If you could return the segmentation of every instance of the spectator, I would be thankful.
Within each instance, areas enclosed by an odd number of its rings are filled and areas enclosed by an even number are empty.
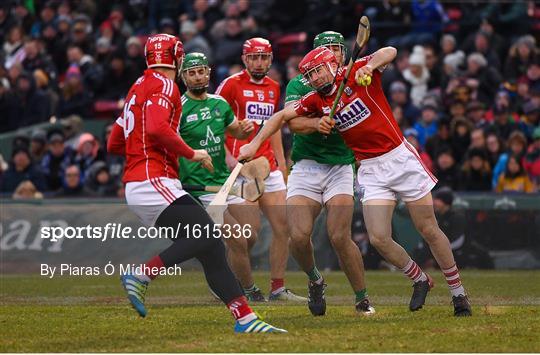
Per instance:
[[[58,30],[59,24],[63,23],[56,21],[53,23],[49,24],[43,28],[41,38],[43,50],[49,55],[51,61],[54,65],[57,73],[65,72],[67,68],[67,63],[66,52],[68,44],[68,36],[64,37]],[[57,77],[52,78],[54,82]]]
[[[93,57],[82,50],[82,47],[75,45],[70,45],[67,50],[67,57],[71,68],[75,65],[79,68],[86,88],[94,92],[102,86],[104,78],[103,68],[97,63],[95,63]]]
[[[470,140],[471,124],[464,117],[460,117],[455,119],[451,123],[451,139],[452,147],[456,161],[460,164],[470,144]]]
[[[143,46],[140,41],[138,37],[130,37],[126,43],[126,62],[132,67],[134,72],[137,76],[141,76],[146,68],[146,63],[143,50]]]
[[[536,128],[540,126],[540,106],[531,100],[523,105],[523,111],[524,115],[522,116],[521,123],[524,128],[526,134],[528,138],[532,138],[534,132]]]
[[[95,161],[88,169],[85,179],[85,184],[84,189],[86,194],[90,196],[99,197],[115,197],[117,194],[117,186],[114,182],[110,175],[109,170],[105,162],[101,161]]]
[[[500,75],[495,68],[488,66],[488,62],[482,54],[478,53],[472,53],[467,58],[467,84],[476,94],[477,99],[486,105],[491,105],[496,92],[502,80]]]
[[[453,53],[457,50],[456,43],[456,39],[454,35],[450,34],[445,34],[441,37],[440,44],[440,45],[442,53],[441,52],[442,57],[446,57],[448,55]]]
[[[451,79],[456,78],[461,76],[463,70],[463,66],[465,62],[465,54],[461,51],[457,51],[446,55],[443,60],[443,66],[441,82],[441,87],[447,87]]]
[[[451,189],[446,188],[442,188],[434,192],[433,201],[435,214],[440,228],[449,239],[451,248],[458,264],[463,267],[483,268],[481,269],[493,268],[493,262],[489,254],[486,250],[469,238],[467,238],[467,233],[466,229],[467,223],[467,219],[464,211],[453,207],[454,194]],[[422,239],[418,247],[414,251],[413,258],[423,267],[434,267],[436,262],[432,255],[430,250]]]
[[[36,88],[36,84],[33,76],[27,73],[23,73],[17,78],[15,90],[18,102],[17,114],[15,118],[18,122],[17,128],[27,126],[34,124],[41,123],[49,119],[50,103],[46,94],[42,91]]]
[[[489,128],[492,129],[504,140],[508,140],[512,132],[519,130],[519,126],[514,121],[512,117],[512,113],[509,107],[505,106],[495,106],[492,111],[493,113],[494,121],[492,127]]]
[[[92,134],[88,133],[84,133],[80,136],[77,150],[77,154],[75,160],[80,169],[83,181],[86,179],[87,171],[91,165],[95,162],[99,160],[103,160],[103,157],[98,154],[99,150],[99,146],[95,138]]]
[[[56,79],[57,75],[55,66],[50,57],[42,53],[41,43],[37,40],[31,40],[26,42],[24,46],[25,56],[22,62],[23,69],[27,72],[31,73],[35,70],[40,69],[48,73],[48,76],[54,80]]]
[[[84,117],[90,117],[92,113],[92,97],[84,87],[80,70],[77,65],[71,65],[66,74],[66,78],[62,86],[62,93],[58,105],[56,115],[61,118],[71,115],[78,115]]]
[[[407,94],[407,86],[401,81],[396,81],[391,84],[389,88],[390,96],[390,103],[401,107],[403,115],[405,119],[408,126],[411,126],[415,124],[417,119],[421,116],[421,111],[412,103]]]
[[[434,167],[434,173],[438,180],[435,188],[438,189],[445,186],[455,190],[458,184],[458,173],[459,169],[456,164],[451,148],[444,147],[437,153],[435,162]]]
[[[217,71],[217,81],[220,82],[227,76],[228,67],[232,65],[241,63],[242,46],[246,38],[242,32],[241,24],[238,18],[228,18],[226,21],[225,37],[221,38],[215,38],[216,43],[214,49],[214,60],[216,65],[218,66]]]
[[[199,34],[196,26],[194,22],[187,20],[182,22],[180,32],[181,36],[184,46],[184,51],[187,53],[197,52],[204,53],[208,59],[209,63],[212,64],[212,56],[211,49],[207,41],[203,36]]]
[[[65,144],[70,147],[75,151],[76,151],[79,145],[79,141],[82,134],[84,134],[83,130],[84,126],[83,121],[81,117],[77,115],[72,115],[60,121],[63,127],[63,131],[65,138]]]
[[[450,126],[451,126],[449,119],[441,119],[438,123],[437,133],[426,141],[425,150],[432,160],[436,159],[436,154],[443,148],[451,148]]]
[[[56,10],[54,6],[52,1],[47,1],[42,7],[39,16],[39,20],[36,21],[35,20],[30,32],[31,36],[35,38],[39,37],[41,33],[43,28],[48,25],[53,23],[56,15]]]
[[[488,132],[486,135],[486,148],[491,169],[494,170],[495,167],[498,161],[500,156],[504,152],[503,144],[499,136],[494,132]]]
[[[532,135],[533,141],[528,150],[525,156],[523,161],[524,167],[529,176],[531,180],[535,185],[538,191],[540,187],[540,126],[534,130]]]
[[[517,192],[520,193],[531,193],[535,192],[534,186],[527,175],[521,163],[521,157],[513,154],[508,159],[505,171],[499,178],[496,188],[496,192],[501,193]]]
[[[57,197],[81,197],[85,195],[83,188],[82,180],[80,170],[77,165],[69,165],[65,170],[63,177],[63,184],[61,188],[57,192],[55,195]]]
[[[33,72],[33,76],[36,84],[36,88],[44,93],[45,93],[50,104],[50,110],[48,114],[49,117],[53,115],[56,111],[59,99],[59,96],[53,88],[49,85],[50,81],[48,76],[43,70],[39,69]]]
[[[6,40],[3,45],[2,48],[4,60],[4,65],[7,70],[15,63],[23,60],[25,54],[24,47],[24,31],[22,26],[13,26],[9,31]]]
[[[15,190],[12,196],[13,199],[41,199],[43,198],[43,194],[39,191],[37,190],[35,186],[31,181],[27,180],[25,180],[20,183]]]
[[[389,89],[392,83],[399,81],[399,82],[403,83],[407,82],[403,76],[403,72],[409,67],[409,58],[410,52],[406,49],[402,49],[398,51],[395,59],[391,62],[385,70],[381,80],[382,80],[382,85],[385,92],[389,92]]]
[[[413,104],[419,107],[427,92],[428,86],[427,84],[430,78],[430,75],[426,65],[424,50],[421,46],[415,46],[409,58],[409,67],[403,71],[403,78],[411,85],[410,97]]]
[[[106,100],[119,100],[124,98],[129,90],[131,83],[135,82],[138,76],[130,65],[126,63],[123,57],[120,53],[115,53],[110,57],[110,61],[105,68],[105,76],[107,79],[107,83],[104,87],[100,95],[100,98]]]
[[[17,19],[11,12],[11,7],[10,3],[6,1],[2,1],[0,4],[0,42],[3,43],[8,33],[11,28],[17,25]]]
[[[14,192],[17,187],[22,182],[29,179],[39,191],[45,191],[46,187],[45,178],[41,171],[35,167],[32,163],[29,151],[23,147],[19,147],[13,150],[12,157],[8,170],[3,175],[0,184],[0,191],[10,193]]]
[[[527,35],[519,38],[515,44],[510,48],[504,71],[505,77],[506,79],[515,81],[520,77],[526,75],[529,66],[538,55],[538,50],[535,45],[535,38],[531,35]]]
[[[485,32],[480,30],[475,34],[473,48],[466,54],[478,53],[476,54],[481,54],[486,61],[486,65],[493,68],[498,71],[501,70],[501,62],[499,58],[490,41],[490,35]]]
[[[413,125],[413,127],[418,133],[418,140],[421,147],[425,146],[427,140],[432,136],[436,134],[437,130],[437,108],[431,103],[426,103],[422,108],[420,120]]]
[[[433,163],[430,157],[422,148],[419,144],[417,137],[418,137],[418,133],[414,128],[409,128],[404,131],[404,136],[411,145],[416,149],[421,160],[426,169],[431,172],[433,171]]]
[[[471,131],[470,138],[470,142],[471,142],[469,147],[472,148],[483,150],[485,153],[486,149],[486,142],[484,130],[480,128],[475,128]],[[487,156],[486,159],[487,161]]]
[[[198,32],[203,34],[207,38],[209,37],[210,31],[216,22],[221,19],[223,15],[219,9],[217,4],[209,1],[203,0],[195,0],[190,11],[184,18],[184,20],[189,20],[194,22]]]
[[[92,36],[92,22],[90,18],[85,14],[81,14],[74,17],[71,28],[70,41],[72,44],[72,46],[80,48],[81,52],[83,53],[94,54],[94,42]]]
[[[462,167],[459,182],[459,186],[458,190],[465,191],[492,191],[491,176],[491,169],[484,150],[476,148],[470,149],[467,154],[467,158]]]
[[[512,155],[519,157],[520,162],[526,151],[527,146],[527,142],[526,138],[523,133],[518,131],[514,131],[510,136],[507,143],[508,151],[500,155],[500,156],[493,170],[493,186],[496,186],[499,181],[500,177],[506,169],[509,157]]]
[[[19,108],[19,104],[18,99],[14,91],[9,89],[9,84],[8,80],[4,78],[0,78],[0,117],[2,117],[2,123],[0,126],[0,133],[6,132],[14,130],[19,127],[20,116],[18,116]]]
[[[485,118],[485,105],[479,101],[473,100],[468,103],[466,107],[466,116],[469,121],[473,124],[475,128],[479,128],[483,129],[486,128],[489,124]]]
[[[105,161],[109,170],[110,175],[115,184],[121,185],[121,181],[125,162],[125,158],[123,156],[112,154],[105,154]],[[107,142],[112,131],[113,124],[109,124],[111,125],[106,126],[102,143],[101,150],[106,153]]]
[[[441,84],[441,80],[442,74],[440,62],[437,54],[434,47],[431,45],[424,45],[423,47],[424,51],[426,68],[428,69],[429,73],[428,90],[439,88]]]
[[[47,180],[47,184],[50,190],[55,191],[59,189],[62,185],[62,179],[67,168],[69,166],[74,162],[75,153],[69,146],[65,146],[63,133],[59,130],[55,130],[49,133],[48,142],[48,150],[41,163],[41,169],[45,175]]]
[[[33,163],[39,166],[47,150],[47,144],[46,133],[41,130],[35,130],[31,136],[30,149],[30,153]]]

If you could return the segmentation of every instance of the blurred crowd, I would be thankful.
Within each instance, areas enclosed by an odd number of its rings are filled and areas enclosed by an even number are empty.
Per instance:
[[[302,57],[311,47],[313,36],[327,29],[341,32],[352,45],[360,15],[367,14],[372,22],[371,38],[366,53],[388,44],[398,48],[398,57],[385,70],[383,85],[394,114],[407,138],[417,149],[424,163],[439,179],[438,187],[446,186],[459,191],[536,192],[540,186],[540,6],[533,1],[490,1],[384,0],[380,1],[186,0],[124,0],[120,1],[90,0],[2,0],[0,4],[0,132],[11,132],[37,123],[62,122],[51,128],[17,136],[12,143],[12,155],[0,160],[0,192],[18,197],[63,196],[124,196],[121,180],[123,158],[107,155],[105,147],[110,125],[98,135],[84,131],[84,120],[98,118],[112,123],[119,113],[128,89],[145,68],[143,48],[147,35],[155,33],[169,33],[181,37],[186,52],[204,52],[213,67],[210,92],[226,77],[242,69],[241,50],[244,40],[256,36],[268,37],[274,48],[274,61],[269,75],[281,84],[283,97],[287,82],[298,74],[297,66]],[[284,128],[285,146],[290,149],[290,133]]]

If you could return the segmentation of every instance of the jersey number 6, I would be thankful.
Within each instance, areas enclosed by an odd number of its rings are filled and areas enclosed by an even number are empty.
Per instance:
[[[131,101],[127,102],[124,106],[123,115],[123,120],[124,136],[126,139],[133,130],[135,125],[135,119],[134,114],[131,110],[132,105],[135,105],[136,95],[133,95],[130,100]]]

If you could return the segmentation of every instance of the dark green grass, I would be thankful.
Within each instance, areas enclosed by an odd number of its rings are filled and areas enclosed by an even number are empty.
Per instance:
[[[407,306],[411,290],[410,284],[400,273],[368,272],[369,293],[378,313],[368,319],[355,314],[352,293],[345,277],[340,273],[326,274],[328,303],[327,316],[313,318],[305,305],[274,303],[254,306],[258,313],[271,323],[289,330],[287,335],[235,335],[232,331],[233,322],[228,310],[210,296],[201,273],[191,272],[175,277],[164,277],[150,285],[147,300],[149,316],[141,320],[129,306],[116,277],[61,277],[50,279],[35,276],[3,275],[0,280],[0,352],[370,352],[540,352],[540,272],[497,272],[471,271],[461,273],[473,304],[474,317],[470,318],[453,318],[449,293],[441,276],[435,272],[436,288],[430,293],[425,309],[414,313],[408,311]],[[287,285],[300,294],[306,294],[306,279],[302,273],[288,273]],[[268,275],[259,272],[256,276],[259,285],[267,291]]]

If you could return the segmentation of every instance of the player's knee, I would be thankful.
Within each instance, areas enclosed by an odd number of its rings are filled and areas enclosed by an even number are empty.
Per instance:
[[[290,243],[291,247],[298,249],[303,249],[309,246],[310,242],[310,236],[309,234],[301,233],[291,233]]]
[[[351,236],[349,231],[344,230],[340,230],[342,231],[335,231],[329,232],[329,239],[333,248],[337,250],[347,247],[351,240]]]
[[[382,233],[378,234],[374,233],[373,234],[369,234],[369,238],[371,245],[372,245],[377,249],[385,249],[392,241],[391,237],[383,234]]]
[[[244,251],[242,250],[247,250],[248,246],[248,242],[247,242],[246,238],[240,237],[242,238],[228,238],[224,239],[224,241],[228,248],[235,252]]]
[[[434,223],[423,223],[422,225],[418,226],[418,231],[428,243],[431,242],[435,241],[439,236],[439,228],[436,222]]]

